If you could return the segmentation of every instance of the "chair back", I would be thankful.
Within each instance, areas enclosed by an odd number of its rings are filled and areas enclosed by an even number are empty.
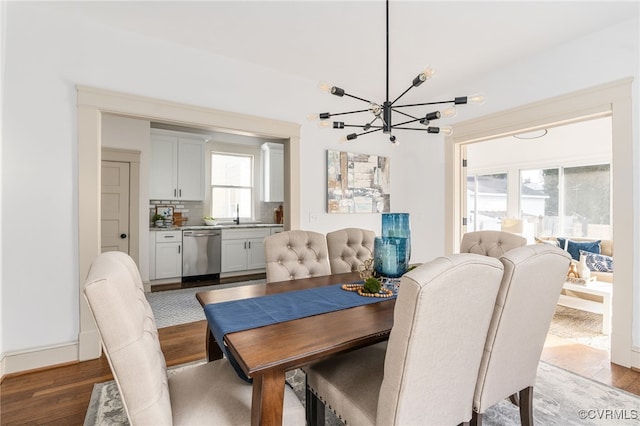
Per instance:
[[[353,272],[358,271],[358,267],[366,260],[373,258],[374,246],[375,232],[369,230],[357,228],[347,228],[331,232],[326,235],[330,267],[332,274]]]
[[[389,337],[384,365],[384,375],[378,399],[376,423],[381,425],[404,424],[456,424],[471,421],[473,395],[483,349],[503,271],[503,265],[495,258],[470,254],[455,254],[450,256],[438,258],[422,265],[407,273],[402,278],[394,312],[394,324]]]
[[[116,251],[101,253],[92,264],[84,286],[84,294],[99,331],[107,358],[122,398],[122,402],[131,424],[169,425],[173,422],[165,359],[160,346],[156,324],[151,308],[145,296],[139,273],[134,261],[127,254]]]
[[[498,258],[510,250],[527,245],[527,240],[522,236],[507,232],[486,230],[488,231],[478,231],[466,233],[463,236],[460,249],[460,253],[473,253]]]
[[[504,274],[496,302],[485,346],[474,398],[474,410],[480,413],[501,400],[534,384],[539,360],[554,312],[570,263],[570,255],[559,248],[544,244],[536,244],[513,249],[500,258],[504,266]]]
[[[275,234],[265,238],[266,276],[266,282],[283,281],[331,274],[328,258],[327,243],[324,235],[316,232],[299,230],[292,230]]]

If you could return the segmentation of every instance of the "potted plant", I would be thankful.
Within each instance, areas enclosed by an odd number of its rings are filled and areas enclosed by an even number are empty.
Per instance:
[[[163,216],[159,214],[155,214],[152,218],[152,223],[154,223],[156,227],[162,227],[164,224],[164,216]]]

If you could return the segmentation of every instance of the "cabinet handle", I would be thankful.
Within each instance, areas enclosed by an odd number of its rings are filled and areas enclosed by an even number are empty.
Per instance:
[[[183,196],[182,195],[181,192],[182,192],[180,188],[179,191],[179,197]]]
[[[181,251],[181,247],[179,244],[178,248],[178,252],[180,255]]]
[[[174,197],[176,197],[177,193],[177,191],[175,188],[173,192],[174,192]]]
[[[248,248],[251,249],[251,242],[248,242]]]
[[[247,247],[247,243],[245,240],[244,244],[244,248],[246,251]]]

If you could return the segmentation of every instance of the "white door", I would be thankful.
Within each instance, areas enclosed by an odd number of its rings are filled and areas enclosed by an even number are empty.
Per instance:
[[[266,266],[266,259],[264,247],[264,238],[253,238],[248,240],[247,245],[248,250],[247,261],[247,269],[264,269]]]
[[[121,251],[129,254],[129,196],[130,174],[129,163],[106,161],[101,161],[101,251]]]

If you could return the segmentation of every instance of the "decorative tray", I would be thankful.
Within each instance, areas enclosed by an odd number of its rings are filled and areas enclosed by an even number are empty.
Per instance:
[[[344,284],[340,287],[346,291],[357,292],[360,296],[367,297],[388,298],[393,296],[393,291],[386,289],[381,289],[379,293],[374,293],[364,292],[362,284]]]
[[[580,284],[585,285],[589,282],[597,281],[595,276],[592,276],[588,278],[585,278],[567,277],[565,281],[573,284]]]

